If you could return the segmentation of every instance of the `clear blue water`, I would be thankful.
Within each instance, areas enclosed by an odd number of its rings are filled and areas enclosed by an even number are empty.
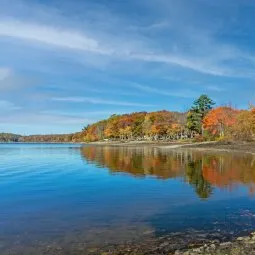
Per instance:
[[[168,233],[196,230],[201,231],[224,231],[234,235],[243,232],[255,229],[255,203],[253,194],[255,190],[255,157],[247,154],[215,153],[210,153],[185,150],[178,150],[174,151],[147,147],[118,147],[45,144],[0,144],[0,254],[32,254],[46,247],[68,249],[71,255],[73,245],[78,243],[83,248],[87,248],[139,238],[144,238],[149,232],[153,235],[161,235]]]

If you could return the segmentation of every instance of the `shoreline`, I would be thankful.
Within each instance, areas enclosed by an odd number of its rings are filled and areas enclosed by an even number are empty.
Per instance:
[[[60,144],[75,145],[100,146],[123,147],[139,147],[143,146],[160,149],[170,149],[168,150],[177,149],[189,149],[202,151],[213,152],[225,152],[240,153],[244,153],[248,154],[255,155],[255,141],[251,142],[219,142],[215,141],[203,142],[195,142],[193,143],[188,141],[176,142],[149,141],[130,141],[124,142],[116,141],[100,141],[96,142],[88,142],[90,143],[84,142],[0,142],[0,144],[30,144],[49,144],[56,145]]]
[[[215,141],[209,142],[198,142],[194,143],[186,142],[155,142],[137,141],[132,141],[130,142],[99,142],[83,143],[87,145],[110,146],[122,147],[120,146],[129,147],[148,146],[153,148],[164,149],[192,149],[201,151],[222,152],[243,153],[255,155],[255,142],[219,142]]]

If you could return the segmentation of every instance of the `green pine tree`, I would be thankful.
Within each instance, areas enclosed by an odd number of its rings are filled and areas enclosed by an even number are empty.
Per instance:
[[[198,99],[194,101],[193,105],[190,110],[187,117],[187,125],[188,129],[197,133],[201,134],[203,133],[202,126],[202,121],[206,114],[212,109],[214,104],[215,104],[213,100],[206,95],[201,95]]]

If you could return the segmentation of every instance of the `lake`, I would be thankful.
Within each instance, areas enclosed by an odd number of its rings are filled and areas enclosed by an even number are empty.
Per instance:
[[[95,247],[105,247],[126,242],[141,242],[147,238],[163,236],[169,234],[193,232],[202,233],[219,233],[218,238],[235,236],[255,229],[255,157],[249,154],[218,152],[206,152],[184,149],[172,150],[147,146],[131,147],[121,147],[80,145],[72,144],[0,144],[0,254],[87,254],[95,252]]]

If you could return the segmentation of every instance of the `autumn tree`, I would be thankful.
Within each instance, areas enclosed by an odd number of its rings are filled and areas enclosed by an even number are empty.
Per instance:
[[[115,138],[119,137],[119,133],[118,122],[119,116],[117,115],[113,115],[107,120],[106,125],[104,132],[104,136],[107,138]]]
[[[175,113],[167,111],[163,110],[165,111],[153,112],[146,114],[145,119],[143,125],[144,134],[148,136],[152,139],[152,137],[155,141],[158,137],[165,138],[170,134],[171,135],[173,130],[171,129],[177,129],[173,126],[176,124],[179,128],[181,122],[178,118],[178,115]]]
[[[209,112],[204,118],[203,121],[203,127],[207,130],[213,135],[222,137],[226,134],[227,128],[232,127],[235,123],[236,125],[237,117],[239,111],[234,109],[230,107],[217,107]]]
[[[255,108],[254,105],[251,109],[251,122],[252,128],[253,136],[255,136]]]
[[[184,127],[180,124],[175,123],[171,125],[170,125],[167,130],[167,135],[174,140],[176,139],[177,140],[180,136],[182,132],[183,128]]]
[[[243,110],[238,113],[236,118],[236,122],[235,125],[233,125],[229,131],[230,131],[230,134],[235,140],[250,141],[253,139],[255,132],[255,109],[253,108],[249,109],[251,110]]]
[[[145,117],[147,113],[148,112],[136,112],[138,113],[133,113],[132,115],[133,119],[132,128],[132,133],[134,137],[141,138],[144,136],[143,127],[143,123],[145,119]]]

